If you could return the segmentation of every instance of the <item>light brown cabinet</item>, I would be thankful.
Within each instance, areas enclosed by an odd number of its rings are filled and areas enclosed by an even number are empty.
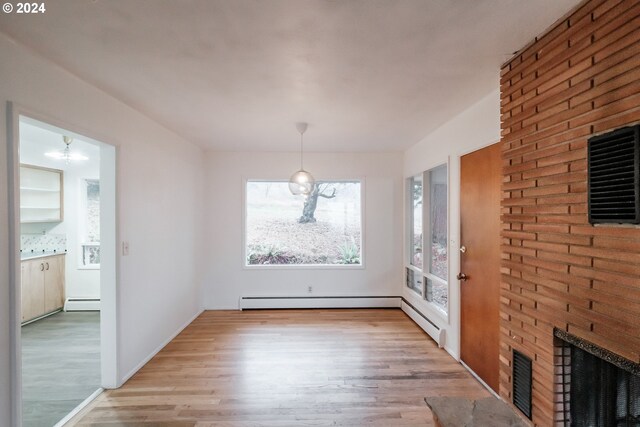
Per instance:
[[[22,290],[22,322],[26,322],[60,309],[63,307],[65,297],[64,293],[65,279],[65,255],[54,255],[51,256],[22,261],[21,292]]]

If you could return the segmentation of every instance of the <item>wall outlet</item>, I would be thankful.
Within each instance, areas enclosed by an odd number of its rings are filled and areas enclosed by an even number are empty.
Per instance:
[[[308,286],[308,293],[312,293],[313,292],[313,288],[312,286]]]
[[[124,256],[128,256],[129,254],[129,242],[125,241],[123,241],[122,244],[122,255]]]

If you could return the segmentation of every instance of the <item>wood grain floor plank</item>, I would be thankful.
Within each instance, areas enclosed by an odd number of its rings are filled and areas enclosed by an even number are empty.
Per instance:
[[[472,398],[488,397],[489,393],[459,364],[437,345],[399,309],[330,309],[313,310],[208,311],[201,315],[120,389],[106,392],[71,421],[71,426],[184,427],[380,426],[433,426],[431,413],[424,403],[424,396],[464,396]]]

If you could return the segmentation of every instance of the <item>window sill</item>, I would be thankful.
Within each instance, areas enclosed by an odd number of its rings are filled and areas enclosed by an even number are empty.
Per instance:
[[[248,270],[321,270],[365,270],[365,264],[346,264],[342,265],[338,264],[334,265],[312,265],[294,264],[272,265],[259,264],[253,265],[247,265],[243,265],[243,269]]]

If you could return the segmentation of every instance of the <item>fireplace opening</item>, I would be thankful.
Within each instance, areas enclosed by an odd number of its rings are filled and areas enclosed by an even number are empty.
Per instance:
[[[640,427],[640,364],[630,361],[563,331],[555,330],[556,348],[557,388],[560,406],[560,413],[556,419],[560,425],[575,427]]]

